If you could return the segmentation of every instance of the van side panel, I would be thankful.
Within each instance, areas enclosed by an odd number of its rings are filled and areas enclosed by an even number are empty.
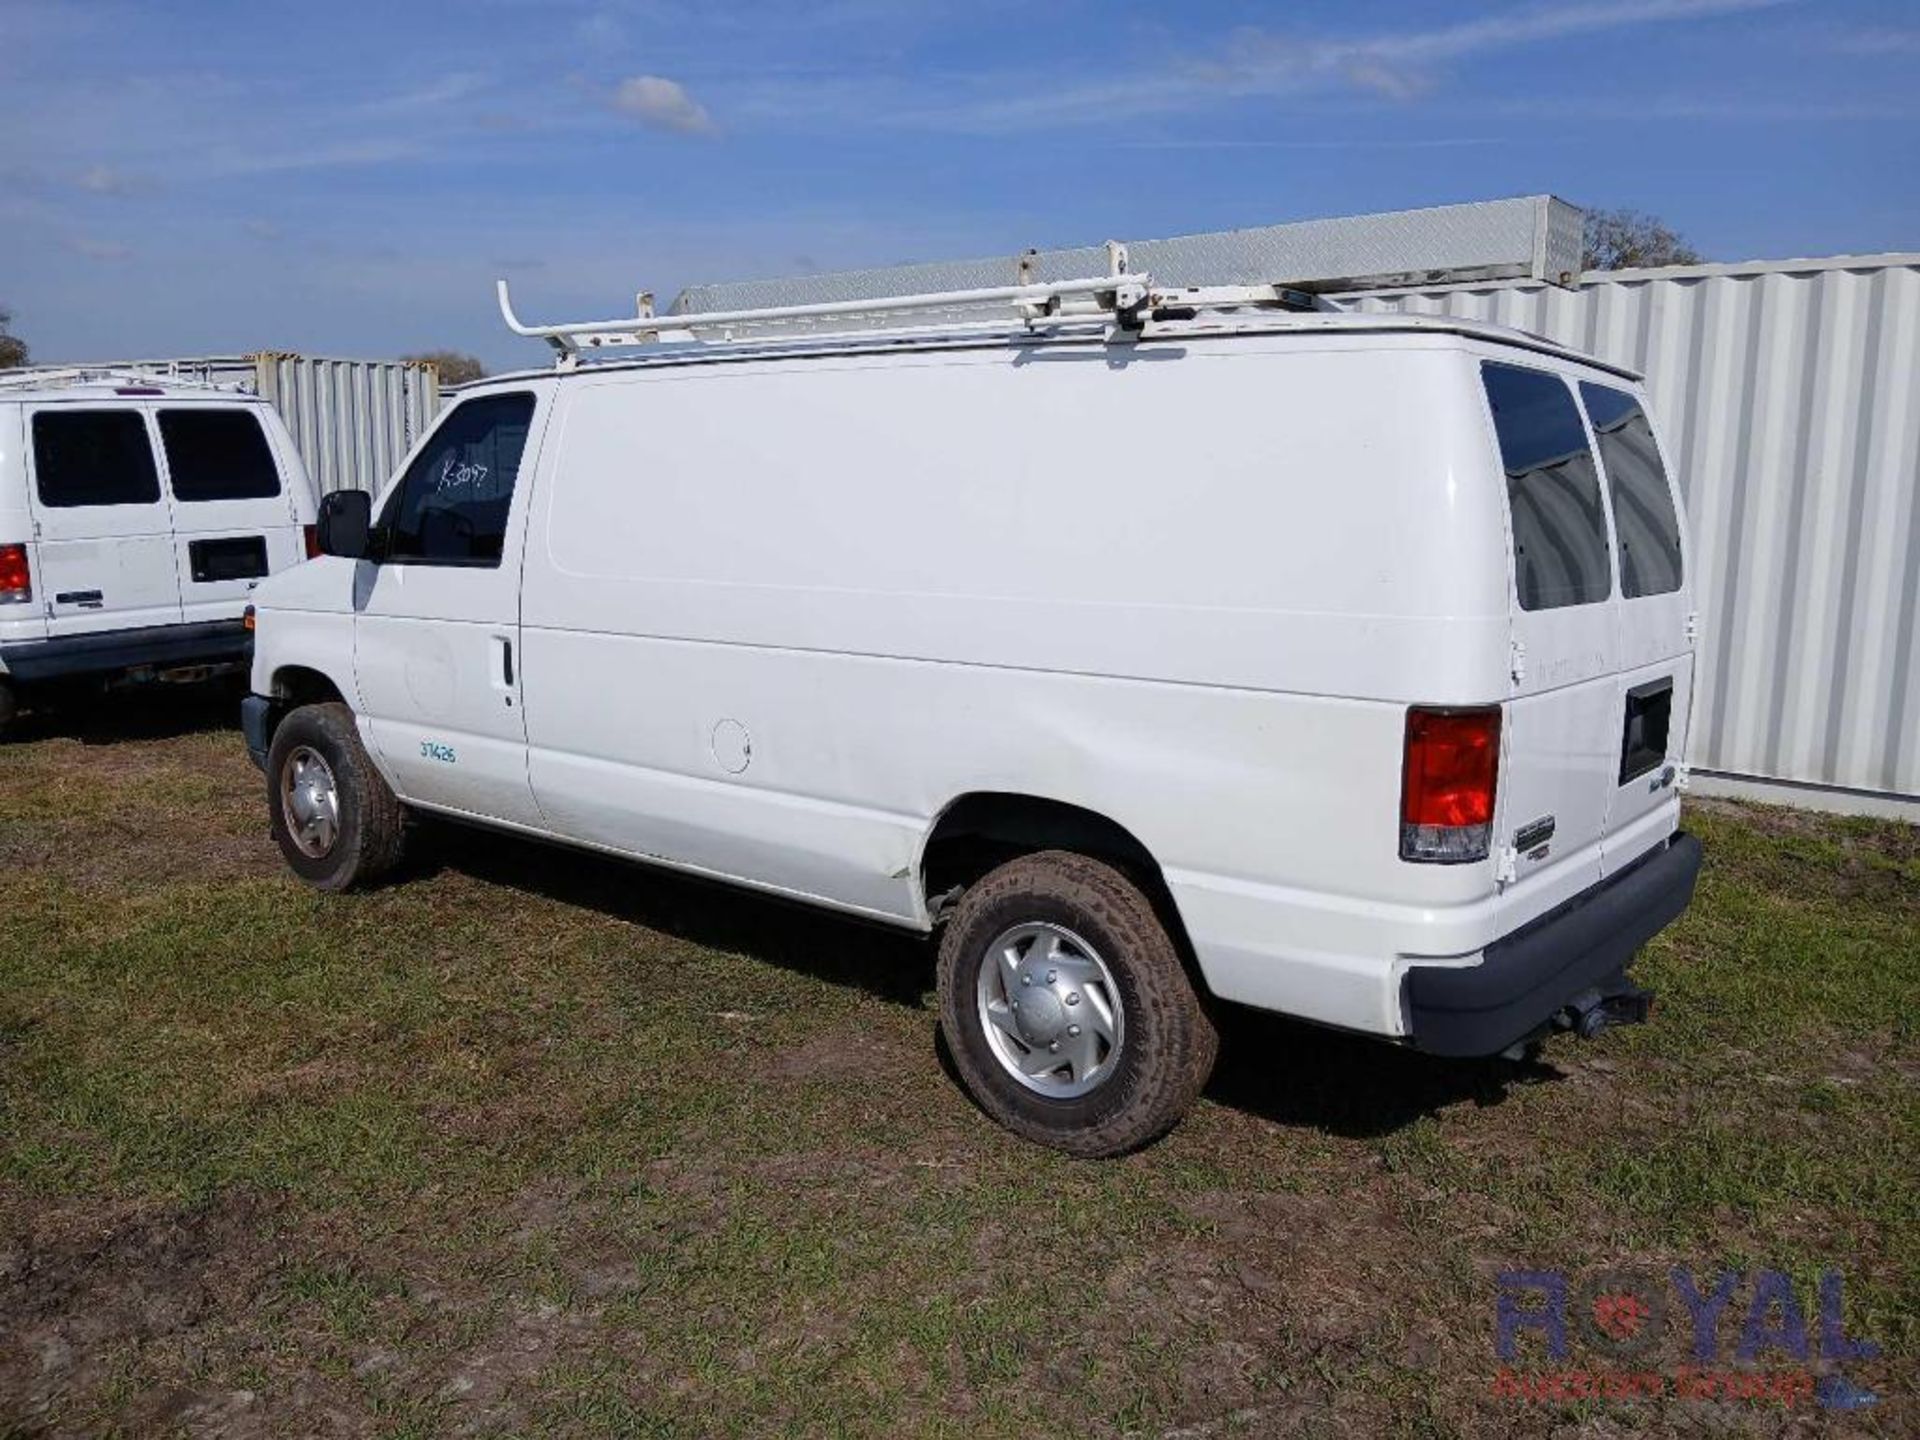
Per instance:
[[[1491,865],[1409,866],[1397,859],[1399,764],[1407,703],[1481,704],[1504,697],[1509,627],[1501,499],[1487,471],[1475,374],[1448,342],[1281,341],[993,350],[607,373],[559,386],[551,441],[559,458],[536,499],[521,604],[530,778],[545,825],[555,833],[920,925],[927,922],[914,868],[928,828],[953,797],[975,790],[1025,792],[1084,806],[1125,825],[1159,858],[1215,992],[1358,1028],[1396,1032],[1396,953],[1458,954],[1492,939]]]

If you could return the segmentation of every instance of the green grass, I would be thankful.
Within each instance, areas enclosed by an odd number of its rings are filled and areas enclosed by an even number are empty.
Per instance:
[[[1910,1434],[1920,1323],[1920,1053],[1920,847],[1911,828],[1719,805],[1693,809],[1709,858],[1694,910],[1649,949],[1637,973],[1661,993],[1655,1023],[1585,1047],[1556,1039],[1535,1067],[1441,1064],[1359,1040],[1238,1016],[1210,1096],[1166,1143],[1118,1163],[1078,1163],[1015,1142],[979,1117],[942,1069],[933,1041],[930,956],[920,943],[634,869],[492,837],[439,835],[406,882],[368,896],[315,898],[284,875],[265,835],[257,779],[232,733],[192,728],[89,744],[55,733],[0,749],[0,1434],[351,1430],[369,1434],[1133,1433],[1498,1435],[1587,1422],[1605,1433],[1775,1432],[1778,1410],[1643,1402],[1516,1408],[1491,1398],[1494,1274],[1508,1268],[1775,1266],[1798,1277],[1807,1303],[1823,1266],[1846,1271],[1849,1325],[1886,1349],[1861,1375],[1883,1404],[1837,1422],[1865,1433]]]

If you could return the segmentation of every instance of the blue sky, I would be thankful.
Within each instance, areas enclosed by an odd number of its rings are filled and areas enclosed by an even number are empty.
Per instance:
[[[640,287],[669,296],[684,283],[1154,235],[1547,191],[1593,206],[1629,205],[1659,213],[1717,260],[1920,248],[1920,5],[1882,0],[1562,0],[1475,5],[1369,0],[1293,4],[826,0],[822,4],[577,0],[283,4],[268,0],[0,0],[0,297],[40,359],[285,350],[361,356],[451,345],[500,365],[540,362],[542,348],[505,334],[492,307],[491,279],[509,275],[523,316],[562,319],[621,312]]]

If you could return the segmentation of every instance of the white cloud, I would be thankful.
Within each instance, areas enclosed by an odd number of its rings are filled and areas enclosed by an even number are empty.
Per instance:
[[[652,127],[686,134],[709,135],[717,133],[717,127],[706,109],[678,82],[655,75],[637,75],[622,81],[615,90],[611,102],[615,108]]]
[[[124,197],[132,194],[144,187],[145,182],[124,172],[104,164],[95,164],[82,171],[74,180],[79,189],[101,196]]]
[[[1844,33],[1835,39],[1833,47],[1838,53],[1865,56],[1906,56],[1920,54],[1920,28],[1872,27]]]
[[[1346,35],[1242,28],[1211,53],[1176,57],[1161,68],[1088,80],[1035,73],[987,72],[944,84],[905,85],[881,80],[786,81],[760,85],[732,106],[740,115],[763,121],[847,121],[973,133],[999,133],[1044,125],[1088,125],[1197,112],[1234,99],[1304,97],[1355,92],[1409,102],[1435,90],[1448,63],[1523,46],[1608,32],[1749,13],[1795,2],[1791,0],[1566,0],[1558,4],[1523,6],[1467,20],[1419,28]]]
[[[75,253],[92,260],[107,262],[121,261],[131,257],[132,251],[127,245],[116,242],[98,240],[83,236],[76,236],[68,238],[67,247]]]
[[[1288,93],[1344,86],[1406,101],[1433,88],[1436,67],[1484,53],[1605,31],[1729,15],[1776,7],[1792,0],[1583,0],[1569,3],[1508,11],[1437,27],[1350,37],[1304,38],[1258,30],[1240,31],[1224,59],[1191,67],[1194,79],[1239,94]]]

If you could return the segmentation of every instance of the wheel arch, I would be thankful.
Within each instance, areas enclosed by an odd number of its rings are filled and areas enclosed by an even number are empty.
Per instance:
[[[317,668],[295,664],[285,664],[274,670],[271,679],[271,697],[282,712],[300,705],[338,701],[346,704],[346,693],[330,676]]]
[[[924,912],[937,924],[960,891],[1018,855],[1057,849],[1083,854],[1112,865],[1141,889],[1153,906],[1195,979],[1200,975],[1178,907],[1156,856],[1132,830],[1099,811],[1050,797],[1015,791],[972,791],[954,797],[940,810],[922,841],[915,871]]]

